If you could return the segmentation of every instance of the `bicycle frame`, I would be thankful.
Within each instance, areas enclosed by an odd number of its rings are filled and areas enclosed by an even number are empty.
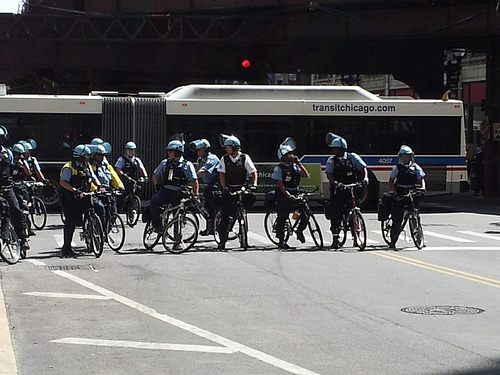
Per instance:
[[[341,231],[344,235],[343,239],[338,242],[341,247],[345,243],[347,235],[347,230],[350,230],[354,242],[354,246],[358,247],[361,251],[365,249],[366,243],[366,226],[360,209],[358,206],[355,194],[355,188],[364,186],[360,183],[353,183],[349,184],[343,185],[344,188],[350,190],[350,199],[351,209],[343,217],[341,227]]]

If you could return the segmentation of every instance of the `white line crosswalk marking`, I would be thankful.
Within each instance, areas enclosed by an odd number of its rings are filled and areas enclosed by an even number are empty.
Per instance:
[[[25,295],[36,296],[54,298],[62,298],[83,299],[88,299],[103,300],[110,299],[110,297],[99,295],[77,294],[62,293],[40,292],[28,292],[26,293],[22,293]]]
[[[446,235],[430,231],[424,229],[424,236],[428,236],[433,237],[444,239],[456,242],[465,243],[472,243],[477,241],[475,241],[462,238]]]
[[[50,341],[54,343],[59,343],[81,345],[103,346],[140,349],[161,350],[187,351],[196,352],[215,353],[228,354],[235,353],[237,349],[228,347],[218,346],[191,345],[181,344],[157,343],[111,340],[93,339],[77,338],[73,338],[64,338]]]
[[[459,231],[457,232],[465,234],[482,238],[496,240],[500,240],[500,235],[495,235],[483,233],[476,232],[470,231]]]

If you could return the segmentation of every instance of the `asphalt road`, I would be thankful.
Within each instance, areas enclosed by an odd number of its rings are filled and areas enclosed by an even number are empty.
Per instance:
[[[374,213],[366,214],[369,241],[367,251],[357,252],[349,238],[343,251],[315,250],[310,241],[291,251],[280,251],[270,245],[263,228],[263,214],[250,213],[250,250],[215,251],[215,242],[204,238],[194,250],[178,256],[165,252],[160,245],[152,252],[144,250],[141,242],[143,223],[127,231],[127,244],[118,254],[107,248],[99,260],[89,255],[74,259],[58,258],[62,237],[62,227],[57,215],[50,215],[48,227],[32,239],[28,258],[11,267],[0,262],[2,286],[17,370],[21,374],[376,374],[500,374],[500,217],[491,214],[460,212],[422,214],[427,247],[418,251],[402,237],[397,251],[388,251],[379,233],[379,224]],[[3,341],[0,357],[0,374],[9,373],[5,355],[8,344]],[[318,214],[327,245],[331,242],[327,221]],[[293,238],[290,245],[301,245]]]

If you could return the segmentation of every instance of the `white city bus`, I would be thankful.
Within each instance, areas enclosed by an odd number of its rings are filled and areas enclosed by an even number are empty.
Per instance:
[[[435,192],[458,192],[462,183],[466,181],[464,121],[462,102],[455,100],[416,100],[412,98],[380,97],[354,86],[308,86],[188,85],[167,93],[167,127],[215,141],[218,133],[233,133],[241,139],[244,151],[250,154],[255,161],[277,163],[276,151],[279,144],[289,135],[297,141],[297,153],[304,163],[319,163],[324,167],[331,152],[325,141],[326,133],[332,132],[341,136],[347,140],[349,150],[360,154],[367,163],[370,173],[372,199],[386,189],[390,171],[397,162],[396,155],[402,143],[411,146],[416,154],[416,160],[426,171],[428,190]],[[323,174],[323,194],[328,194],[326,179]]]
[[[343,136],[347,141],[350,150],[361,155],[368,164],[370,172],[370,195],[373,200],[383,191],[391,168],[396,162],[396,154],[402,144],[410,145],[416,153],[416,160],[426,171],[429,190],[436,192],[458,192],[466,179],[463,106],[460,101],[418,100],[407,98],[382,98],[354,86],[264,86],[242,85],[189,85],[175,89],[168,93],[121,94],[108,92],[93,93],[88,96],[64,95],[0,95],[0,124],[7,127],[9,134],[6,144],[10,145],[20,139],[34,138],[39,146],[34,152],[51,178],[57,181],[60,165],[71,158],[71,150],[63,148],[63,142],[73,145],[90,142],[93,137],[102,137],[113,145],[112,161],[119,156],[125,143],[133,139],[138,145],[138,152],[150,172],[165,155],[164,148],[171,134],[183,132],[187,141],[198,138],[207,138],[212,144],[212,151],[220,155],[223,151],[217,140],[220,133],[234,134],[242,140],[243,149],[258,163],[262,185],[271,184],[270,177],[273,165],[278,162],[276,153],[278,145],[289,135],[297,141],[297,153],[304,163],[314,163],[324,166],[331,151],[324,141],[328,131]],[[321,198],[329,194],[324,173],[318,173],[323,178]],[[187,151],[186,158],[195,159],[195,155]]]

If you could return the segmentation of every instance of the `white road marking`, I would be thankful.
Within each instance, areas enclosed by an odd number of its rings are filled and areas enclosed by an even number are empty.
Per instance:
[[[431,246],[421,249],[424,250],[436,250],[457,251],[470,251],[477,250],[500,251],[500,246],[498,247],[471,247],[473,246],[467,247],[458,247],[460,246],[454,247],[451,246],[447,247],[436,247]]]
[[[58,298],[82,299],[101,300],[108,300],[112,298],[101,295],[94,295],[76,294],[62,293],[40,292],[28,292],[22,294],[33,296],[43,297]]]
[[[268,238],[260,235],[256,233],[248,231],[248,237],[253,239],[263,244],[271,245],[272,243]]]
[[[470,231],[459,231],[457,232],[461,233],[482,238],[483,238],[495,240],[500,240],[500,235],[495,235],[483,233],[476,232]]]
[[[31,263],[34,265],[41,266],[45,266],[45,263],[42,262],[35,259],[26,259],[23,261]]]
[[[424,229],[424,237],[427,236],[429,236],[444,239],[456,242],[467,243],[472,243],[477,241],[475,241],[466,239],[452,236],[442,234],[429,231]]]
[[[50,342],[57,343],[81,345],[102,346],[112,347],[131,348],[139,349],[160,350],[184,351],[195,352],[230,354],[236,352],[236,350],[226,347],[221,347],[197,345],[174,344],[164,343],[136,342],[132,341],[111,340],[76,338],[68,338],[52,340]]]
[[[81,278],[64,271],[52,270],[51,272],[112,299],[120,303],[161,321],[221,345],[234,352],[239,352],[290,373],[302,375],[319,375],[319,374],[286,361],[282,360],[260,351],[231,340],[175,318],[165,314],[160,313],[153,309],[90,282]]]

